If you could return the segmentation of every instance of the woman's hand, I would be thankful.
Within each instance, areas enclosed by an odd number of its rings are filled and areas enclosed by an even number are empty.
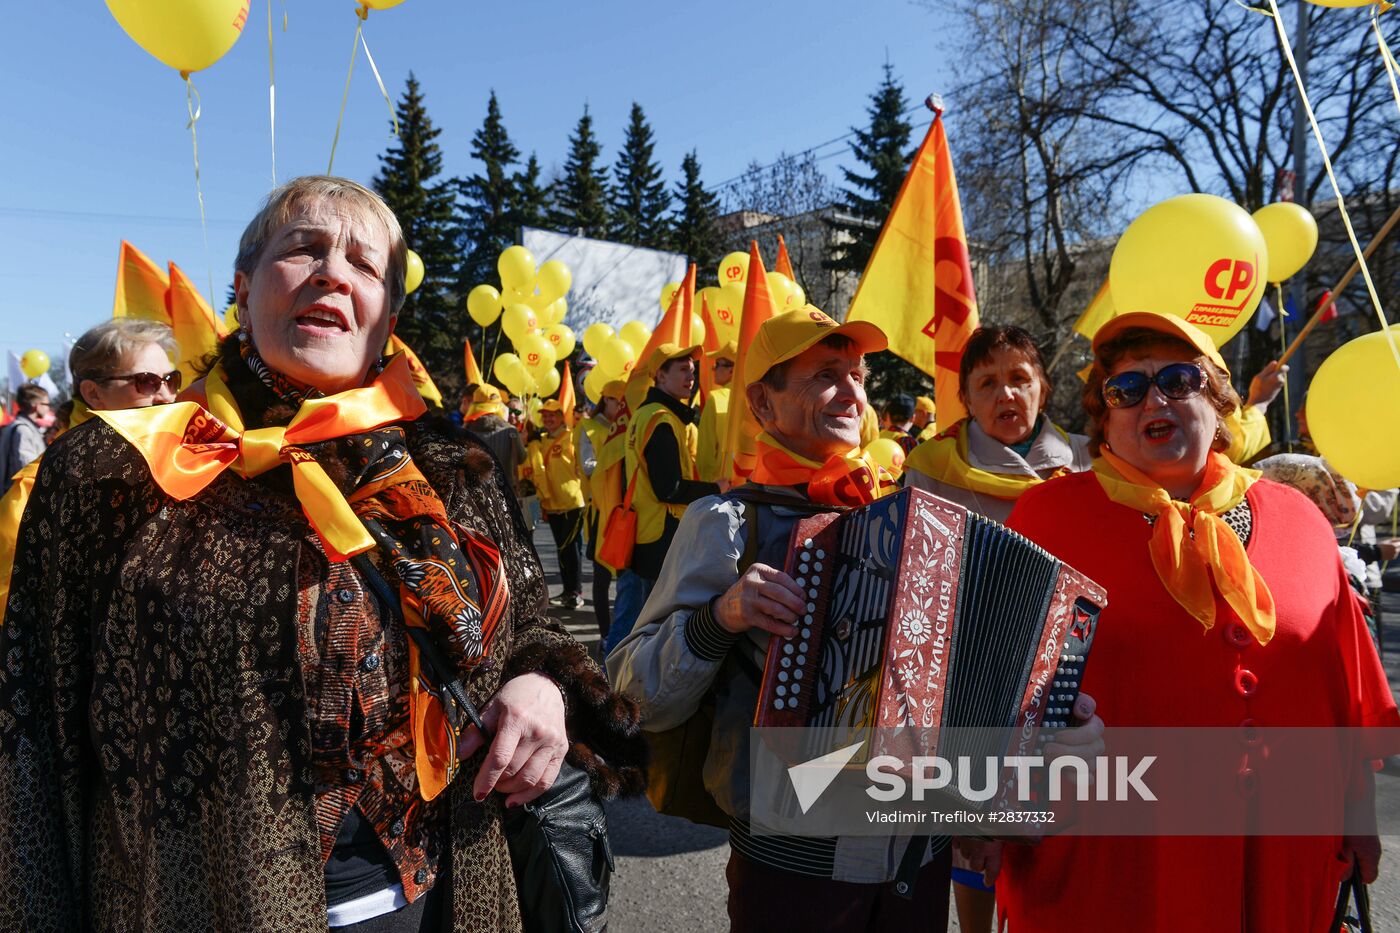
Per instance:
[[[493,735],[489,749],[473,784],[473,795],[479,802],[494,790],[506,794],[505,804],[509,807],[529,802],[548,790],[557,778],[568,747],[565,725],[565,706],[559,687],[543,674],[529,673],[515,677],[503,685],[481,712],[482,721]],[[484,740],[479,730],[472,724],[463,734],[458,757],[466,759],[481,748]]]

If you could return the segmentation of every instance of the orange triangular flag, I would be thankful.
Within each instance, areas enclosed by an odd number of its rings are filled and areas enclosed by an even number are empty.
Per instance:
[[[743,308],[739,326],[735,377],[731,385],[731,404],[727,435],[721,457],[721,475],[729,475],[736,485],[744,481],[754,468],[756,453],[756,439],[760,429],[747,404],[742,404],[750,378],[744,371],[748,348],[755,342],[760,325],[779,312],[769,289],[763,262],[756,241],[752,241]]]
[[[113,318],[130,318],[156,321],[160,323],[171,324],[171,319],[166,308],[165,296],[170,284],[166,274],[151,260],[124,239],[120,245],[119,260],[113,311]]]
[[[777,237],[778,243],[778,251],[775,263],[774,270],[784,275],[796,283],[797,281],[784,240],[780,233]]]
[[[715,323],[708,305],[708,300],[702,292],[700,317],[704,326],[704,338],[702,342],[702,351],[706,354],[706,358],[702,359],[699,371],[699,380],[701,391],[701,402],[708,398],[714,387],[713,368],[707,354],[719,349],[721,345]]]
[[[652,352],[664,343],[670,343],[685,347],[693,346],[691,318],[693,312],[697,267],[692,263],[669,307],[656,327],[646,345],[638,355],[637,364],[629,376],[625,396],[629,410],[634,412],[639,409],[655,374],[647,371],[645,365]]]
[[[163,304],[180,350],[177,366],[184,378],[186,386],[197,378],[196,370],[202,361],[216,352],[220,340],[227,334],[222,317],[218,316],[189,279],[175,263],[169,262],[169,286],[165,294]]]
[[[469,338],[464,341],[464,372],[467,386],[482,385],[485,381],[475,358],[471,342]]]
[[[846,319],[870,321],[883,329],[889,340],[889,350],[933,377],[938,429],[950,427],[967,414],[958,393],[960,365],[965,344],[979,323],[971,262],[949,146],[941,113],[936,115],[901,187],[860,280]]]
[[[576,405],[576,397],[569,362],[565,360],[560,387],[558,394],[558,400],[562,409],[566,425],[572,429],[574,422],[574,413]]]
[[[392,333],[386,346],[386,355],[403,354],[406,359],[413,382],[423,400],[440,408],[443,407],[443,396],[416,354],[398,335]]]

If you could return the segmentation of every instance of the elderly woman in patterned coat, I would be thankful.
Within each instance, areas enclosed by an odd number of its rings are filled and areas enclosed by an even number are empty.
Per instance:
[[[397,220],[377,196],[350,181],[311,176],[278,188],[243,235],[234,275],[241,330],[223,343],[208,375],[170,407],[108,414],[67,434],[48,452],[21,529],[9,608],[0,644],[0,929],[36,931],[362,931],[519,929],[519,905],[501,821],[502,812],[546,791],[567,755],[607,794],[640,789],[642,748],[634,703],[615,694],[582,648],[547,618],[544,578],[505,476],[485,448],[424,409],[402,358],[380,358],[404,298],[405,245]],[[421,674],[427,669],[407,628],[422,627],[453,664],[493,735],[452,731]]]

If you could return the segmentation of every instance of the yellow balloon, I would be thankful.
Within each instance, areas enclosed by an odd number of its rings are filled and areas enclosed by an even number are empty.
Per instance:
[[[1373,5],[1382,1],[1380,0],[1306,0],[1314,5],[1331,8],[1355,8]]]
[[[538,326],[538,319],[533,309],[524,304],[513,304],[505,309],[501,316],[501,326],[504,333],[513,343],[517,343],[528,334],[536,330]]]
[[[726,285],[719,289],[719,300],[717,305],[712,305],[712,316],[716,324],[721,343],[737,341],[738,329],[743,307],[745,288],[743,284]]]
[[[728,254],[722,259],[717,271],[718,280],[721,287],[735,284],[742,284],[746,279],[750,258],[748,252],[736,251]]]
[[[423,262],[417,253],[408,249],[406,255],[405,280],[405,294],[412,294],[419,286],[423,280],[425,272]]]
[[[617,334],[636,350],[644,348],[651,337],[652,331],[639,321],[626,322]]]
[[[662,287],[660,295],[660,306],[663,314],[670,308],[672,300],[681,287],[681,283],[677,282],[669,282]]]
[[[530,399],[527,403],[526,410],[528,421],[537,427],[542,427],[542,420],[540,414],[543,403],[541,398],[536,397]]]
[[[383,10],[392,8],[406,1],[404,0],[352,0],[357,6],[362,5],[377,10]]]
[[[559,390],[561,383],[561,377],[558,370],[551,367],[543,372],[542,376],[537,379],[537,390],[541,396],[549,397],[555,395]]]
[[[534,293],[536,274],[534,257],[524,246],[513,245],[502,252],[498,259],[498,272],[504,287],[528,295]]]
[[[1279,202],[1262,207],[1252,215],[1266,242],[1268,257],[1266,281],[1273,283],[1282,282],[1296,275],[1312,257],[1318,241],[1318,228],[1315,218],[1309,210],[1293,202]]]
[[[467,308],[472,319],[480,326],[486,327],[494,323],[501,314],[502,302],[500,293],[492,286],[485,284],[475,286],[469,293],[467,300]]]
[[[49,357],[44,351],[37,349],[29,349],[22,355],[20,364],[23,374],[30,379],[36,379],[49,371],[51,363]]]
[[[106,0],[109,10],[129,37],[159,61],[183,73],[195,72],[207,68],[226,54],[240,36],[248,16],[249,0]]]
[[[794,281],[782,273],[772,271],[767,273],[767,281],[769,285],[769,289],[780,311],[794,310],[802,307],[806,304],[804,292]]]
[[[614,337],[616,332],[611,326],[603,322],[595,322],[587,327],[584,333],[583,341],[586,352],[597,360],[603,348],[610,339]]]
[[[584,394],[592,404],[598,405],[602,391],[608,381],[600,366],[594,366],[584,378],[583,383]]]
[[[1400,325],[1391,325],[1388,335],[1378,332],[1363,335],[1339,347],[1321,364],[1308,389],[1306,409],[1308,430],[1320,454],[1347,479],[1366,489],[1387,489],[1400,485],[1400,372],[1386,339],[1400,348]]]
[[[567,300],[561,297],[550,303],[544,310],[540,318],[542,326],[560,324],[567,313]]]
[[[691,337],[693,343],[698,344],[703,344],[706,337],[706,328],[703,320],[699,314],[692,313],[691,318],[691,326],[692,330]]]
[[[517,354],[507,352],[498,355],[493,366],[493,372],[496,378],[515,395],[527,395],[525,380],[528,376]]]
[[[528,333],[518,340],[513,340],[516,351],[527,372],[538,381],[542,379],[545,371],[553,368],[555,364],[554,346],[540,333]]]
[[[905,458],[905,452],[896,441],[888,438],[878,438],[865,447],[865,451],[878,463],[896,476],[901,475]]]
[[[611,378],[619,378],[630,371],[636,360],[636,351],[632,345],[624,339],[618,336],[614,336],[602,347],[597,355],[598,363]]]
[[[1110,265],[1110,292],[1118,312],[1148,311],[1182,317],[1209,335],[1218,348],[1245,326],[1264,295],[1268,253],[1263,234],[1248,213],[1230,201],[1208,194],[1188,194],[1169,199],[1148,209],[1128,226],[1115,248]]]
[[[553,346],[557,359],[565,359],[572,355],[577,345],[576,335],[567,325],[555,323],[542,328],[542,334]]]
[[[567,265],[558,260],[548,260],[539,267],[537,281],[541,295],[547,296],[547,303],[564,298],[570,289],[572,282],[571,272]]]

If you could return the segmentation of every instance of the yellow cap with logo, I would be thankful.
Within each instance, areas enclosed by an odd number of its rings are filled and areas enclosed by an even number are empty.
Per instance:
[[[887,349],[888,341],[882,330],[871,322],[859,321],[839,324],[815,306],[809,305],[776,315],[762,324],[752,345],[748,348],[743,367],[743,379],[746,384],[757,382],[773,367],[796,357],[825,338],[838,334],[851,339],[861,354]]]

